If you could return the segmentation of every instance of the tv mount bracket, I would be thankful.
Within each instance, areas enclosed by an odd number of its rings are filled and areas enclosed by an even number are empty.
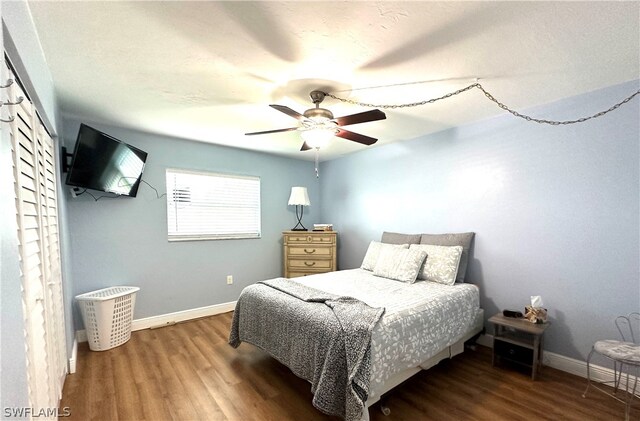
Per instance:
[[[70,169],[70,165],[69,158],[73,158],[73,154],[68,152],[67,153],[67,148],[63,146],[61,149],[61,155],[62,171],[63,173],[67,173]]]

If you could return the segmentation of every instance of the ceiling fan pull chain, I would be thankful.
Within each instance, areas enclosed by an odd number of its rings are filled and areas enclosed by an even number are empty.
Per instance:
[[[319,178],[319,148],[315,148],[315,167],[316,177]]]

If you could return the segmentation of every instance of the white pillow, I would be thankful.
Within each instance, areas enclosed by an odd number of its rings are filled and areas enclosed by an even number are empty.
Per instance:
[[[441,283],[447,285],[452,285],[455,283],[463,248],[462,246],[442,246],[422,244],[412,244],[409,249],[421,250],[427,252],[427,257],[418,275],[418,279],[426,280]]]
[[[400,249],[386,248],[381,250],[373,272],[374,276],[379,276],[408,283],[414,283],[427,255],[426,251],[414,249]]]
[[[382,249],[408,249],[410,245],[406,244],[399,245],[382,243],[375,241],[371,241],[362,263],[361,268],[366,270],[373,271],[374,269],[380,253]]]

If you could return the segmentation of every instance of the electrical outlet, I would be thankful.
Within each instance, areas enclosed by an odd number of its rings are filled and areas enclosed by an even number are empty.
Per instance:
[[[232,275],[228,275],[226,279],[227,279],[227,284],[229,285],[233,284],[233,277]]]

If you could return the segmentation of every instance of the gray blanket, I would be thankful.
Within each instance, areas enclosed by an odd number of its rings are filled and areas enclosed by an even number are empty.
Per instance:
[[[368,397],[371,365],[370,351],[372,330],[384,312],[384,308],[372,308],[360,301],[350,297],[342,297],[311,288],[285,278],[278,278],[245,287],[236,305],[229,340],[231,346],[238,347],[242,341],[258,346],[291,369],[294,374],[309,381],[312,385],[313,405],[326,414],[340,416],[348,421],[360,420]]]

